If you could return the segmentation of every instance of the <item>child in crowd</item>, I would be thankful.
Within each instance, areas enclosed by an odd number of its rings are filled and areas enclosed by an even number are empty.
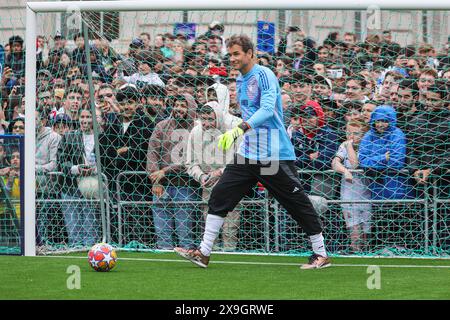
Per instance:
[[[360,173],[352,171],[359,168],[358,155],[359,145],[364,134],[370,128],[365,123],[355,120],[350,120],[346,126],[346,132],[347,140],[341,144],[335,156],[332,161],[332,168],[337,172],[342,174],[341,191],[341,201],[367,200],[371,200],[371,194],[365,177]],[[347,203],[343,202],[341,206],[346,224],[349,231],[351,240],[350,249],[354,252],[364,251],[364,247],[367,243],[367,235],[370,231],[372,209],[370,203]]]

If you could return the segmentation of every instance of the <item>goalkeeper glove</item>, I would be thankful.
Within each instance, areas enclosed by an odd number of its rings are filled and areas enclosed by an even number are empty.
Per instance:
[[[219,140],[218,145],[219,149],[226,151],[231,147],[235,140],[245,133],[250,127],[246,122],[241,122],[239,125],[232,129],[219,136]]]

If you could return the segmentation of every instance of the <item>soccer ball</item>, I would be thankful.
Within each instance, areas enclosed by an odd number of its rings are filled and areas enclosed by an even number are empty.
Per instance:
[[[88,260],[91,267],[96,271],[102,272],[106,272],[112,270],[116,266],[117,260],[117,256],[116,252],[112,246],[106,243],[98,243],[93,246],[90,250],[88,254]]]

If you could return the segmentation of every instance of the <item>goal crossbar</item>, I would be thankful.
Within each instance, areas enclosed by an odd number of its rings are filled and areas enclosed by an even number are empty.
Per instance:
[[[248,0],[244,1],[238,0],[228,0],[223,2],[206,0],[197,0],[193,1],[177,0],[155,1],[140,1],[135,0],[131,1],[74,1],[52,2],[28,2],[27,7],[34,12],[65,12],[69,10],[90,11],[137,11],[178,10],[256,10],[265,9],[272,10],[365,10],[374,6],[380,9],[391,10],[444,10],[450,8],[450,2],[439,0],[431,0],[427,1],[417,0],[402,1],[384,0],[318,0],[310,1],[288,0]]]

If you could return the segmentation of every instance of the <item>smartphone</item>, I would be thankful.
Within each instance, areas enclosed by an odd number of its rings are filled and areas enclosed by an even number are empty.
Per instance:
[[[329,77],[329,78],[334,79],[338,79],[342,78],[343,74],[343,69],[329,69],[328,68],[327,73]]]

